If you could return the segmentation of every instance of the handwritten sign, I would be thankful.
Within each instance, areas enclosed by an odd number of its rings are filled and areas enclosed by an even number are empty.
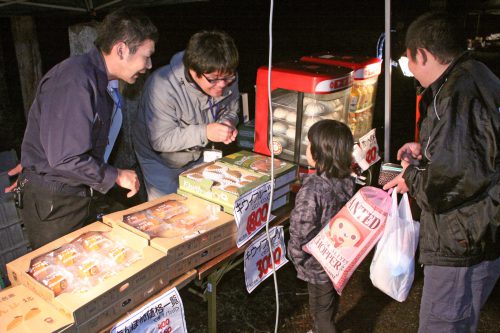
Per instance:
[[[274,261],[275,269],[278,269],[288,262],[286,256],[286,250],[284,238],[284,232],[282,226],[270,228],[269,232],[271,241],[272,250],[270,253],[267,237],[265,233],[256,239],[246,250],[244,256],[244,263],[245,281],[248,293],[250,293],[263,281],[273,273],[273,269],[272,261]]]
[[[375,129],[373,129],[359,139],[359,143],[354,145],[353,155],[355,162],[358,164],[362,171],[366,171],[370,166],[374,164],[380,160],[378,143],[377,142],[375,133]]]
[[[244,194],[236,200],[234,207],[234,213],[235,221],[238,227],[237,240],[237,246],[240,247],[246,243],[265,226],[268,212],[271,207],[269,206],[269,202],[271,190],[271,182],[269,181],[262,184],[250,191]],[[275,217],[271,216],[270,221]]]
[[[138,310],[132,313],[113,327],[110,333],[187,333],[183,304],[179,294],[176,288],[172,289],[152,300]]]

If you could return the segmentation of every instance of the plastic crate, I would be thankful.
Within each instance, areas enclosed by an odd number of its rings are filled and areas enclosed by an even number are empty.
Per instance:
[[[10,178],[7,173],[7,171],[3,172],[0,172],[0,201],[5,201],[9,200],[12,196],[14,194],[10,193],[4,193],[4,189],[9,186],[10,186]]]
[[[20,221],[19,215],[16,207],[14,201],[14,196],[11,194],[6,194],[4,201],[0,201],[0,229],[7,227],[15,223],[19,223]],[[2,245],[0,244],[0,250]]]
[[[24,234],[20,217],[14,203],[14,197],[10,194],[6,194],[0,202],[0,273],[5,285],[9,284],[7,280],[7,273],[5,265],[11,261],[25,254],[29,251],[29,243]]]
[[[18,247],[11,248],[4,251],[0,251],[0,277],[3,281],[3,285],[6,286],[10,285],[7,276],[6,264],[24,255],[30,251],[28,247],[26,242],[25,244],[19,244]]]

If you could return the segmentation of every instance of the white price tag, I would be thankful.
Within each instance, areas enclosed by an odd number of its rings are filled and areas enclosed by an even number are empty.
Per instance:
[[[235,201],[234,212],[235,221],[238,227],[237,238],[237,246],[240,247],[250,240],[253,236],[265,226],[268,212],[271,208],[269,205],[269,201],[271,190],[271,182],[269,181],[264,183],[244,194]],[[270,221],[274,218],[271,214]]]
[[[222,158],[223,155],[221,150],[213,149],[205,149],[203,152],[203,160],[205,163],[210,162],[212,162],[218,159]]]
[[[269,231],[272,249],[272,256],[270,252],[266,234],[264,233],[253,242],[246,250],[244,256],[244,262],[245,282],[248,293],[250,293],[263,281],[273,273],[272,259],[274,261],[275,269],[278,269],[288,262],[286,255],[286,248],[284,238],[284,232],[282,226],[270,228]]]
[[[359,144],[354,146],[353,156],[355,161],[360,167],[362,171],[366,171],[370,166],[374,164],[380,160],[379,151],[379,147],[376,138],[375,129],[369,130],[369,132],[359,139]]]
[[[165,293],[157,297],[146,304],[138,310],[132,313],[113,327],[110,333],[142,333],[146,332],[150,333],[187,333],[183,304],[179,294],[176,288],[172,288]]]

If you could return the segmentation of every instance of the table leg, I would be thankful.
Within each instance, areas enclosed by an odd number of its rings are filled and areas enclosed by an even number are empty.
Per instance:
[[[216,295],[218,279],[219,279],[217,272],[216,272],[209,275],[207,279],[207,288],[208,314],[208,333],[217,333],[217,324],[216,301]]]

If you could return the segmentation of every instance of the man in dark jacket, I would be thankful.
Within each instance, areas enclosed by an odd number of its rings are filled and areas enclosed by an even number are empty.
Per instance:
[[[419,332],[476,332],[480,310],[486,301],[500,275],[500,185],[499,181],[500,165],[500,80],[483,64],[470,58],[468,54],[463,52],[463,35],[454,20],[446,13],[429,13],[420,17],[411,24],[406,34],[406,44],[410,70],[425,89],[419,107],[423,116],[420,126],[420,143],[406,143],[397,154],[404,168],[403,173],[384,187],[386,189],[397,185],[398,192],[407,192],[414,197],[421,209],[420,261],[424,266],[424,285],[420,310]]]
[[[24,168],[18,183],[24,190],[24,206],[21,213],[32,247],[37,248],[83,226],[87,219],[93,191],[105,193],[115,184],[130,190],[127,197],[135,196],[139,187],[138,175],[132,170],[121,170],[107,164],[103,158],[108,141],[114,102],[107,89],[109,81],[118,79],[133,84],[139,75],[152,67],[151,59],[158,36],[157,29],[148,18],[123,9],[109,14],[99,26],[96,47],[86,54],[68,58],[54,67],[42,78],[29,113],[28,122],[21,149],[21,163]]]

